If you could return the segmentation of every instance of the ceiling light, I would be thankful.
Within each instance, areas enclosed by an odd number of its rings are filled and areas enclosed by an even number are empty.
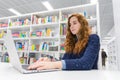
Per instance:
[[[47,1],[42,1],[42,3],[49,11],[53,10],[53,8],[49,2]]]
[[[9,11],[17,15],[17,16],[21,16],[22,14],[15,10],[16,9],[11,8],[7,10],[9,10]]]

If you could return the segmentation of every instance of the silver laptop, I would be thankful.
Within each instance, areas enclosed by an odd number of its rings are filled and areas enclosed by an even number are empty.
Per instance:
[[[29,70],[26,68],[30,65],[21,65],[17,51],[15,47],[15,44],[13,39],[12,36],[11,30],[7,30],[7,33],[5,37],[4,37],[6,48],[7,46],[7,51],[9,55],[10,62],[13,66],[13,67],[22,73],[27,73],[25,74],[30,73],[44,72],[57,71],[60,69],[56,69],[42,70]]]

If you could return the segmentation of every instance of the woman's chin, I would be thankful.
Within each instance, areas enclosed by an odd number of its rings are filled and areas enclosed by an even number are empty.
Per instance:
[[[71,33],[74,35],[76,35],[76,33]]]

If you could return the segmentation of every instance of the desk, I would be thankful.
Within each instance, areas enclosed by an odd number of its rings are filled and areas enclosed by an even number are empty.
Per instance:
[[[97,70],[81,71],[59,71],[49,72],[39,73],[27,74],[23,74],[19,72],[15,69],[14,69],[10,63],[0,63],[0,80],[120,80],[120,71],[111,71]]]

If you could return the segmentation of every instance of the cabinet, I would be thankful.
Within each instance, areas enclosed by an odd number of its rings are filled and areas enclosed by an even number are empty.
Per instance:
[[[87,19],[89,23],[93,33],[100,34],[99,23],[99,8],[98,3],[93,4],[92,3],[88,4],[82,5],[70,7],[67,8],[57,9],[53,11],[47,11],[25,14],[21,16],[14,16],[0,19],[0,29],[1,35],[3,31],[4,33],[3,37],[5,34],[7,29],[9,29],[12,31],[12,35],[14,40],[17,51],[21,61],[21,63],[26,64],[34,62],[37,59],[42,56],[47,56],[51,57],[52,56],[56,58],[56,59],[60,59],[64,52],[65,54],[64,47],[64,42],[66,34],[67,24],[67,20],[69,16],[73,13],[79,13],[84,15]],[[4,44],[4,39],[2,36],[0,39],[3,44]],[[1,50],[0,54],[2,52]]]

